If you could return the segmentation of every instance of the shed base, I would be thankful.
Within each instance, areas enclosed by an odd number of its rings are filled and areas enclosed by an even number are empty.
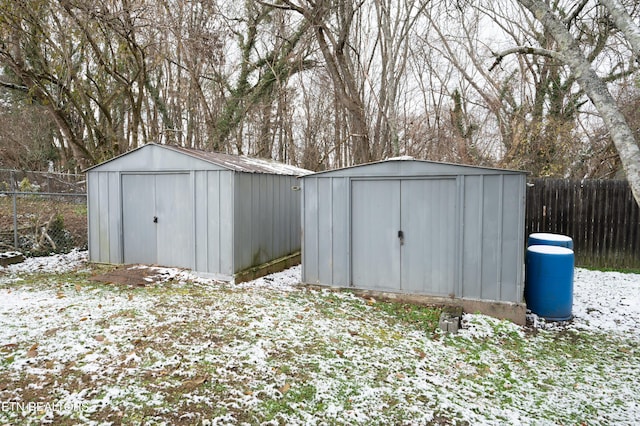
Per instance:
[[[526,325],[526,303],[520,303],[486,300],[455,298],[432,296],[416,294],[410,294],[358,289],[351,287],[332,287],[341,290],[348,290],[361,297],[372,297],[380,300],[401,303],[408,303],[422,305],[435,305],[461,308],[464,312],[471,313],[481,313],[495,318],[508,320],[513,322],[518,325]],[[311,285],[312,287],[325,288],[333,286]]]
[[[234,282],[238,283],[250,281],[272,273],[278,272],[301,263],[301,253],[299,251],[289,255],[255,266],[236,273],[234,276]]]

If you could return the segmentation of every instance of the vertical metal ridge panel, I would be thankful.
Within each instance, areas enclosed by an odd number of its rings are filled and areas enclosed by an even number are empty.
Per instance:
[[[99,179],[99,173],[87,174],[87,209],[88,213],[87,217],[88,229],[88,239],[89,259],[94,262],[104,262],[100,255],[100,244],[101,236],[99,231],[100,211],[100,207],[98,195],[100,190]]]
[[[283,232],[286,228],[286,222],[283,220],[288,217],[290,213],[287,209],[283,209],[282,199],[284,192],[284,188],[287,181],[282,179],[275,180],[272,196],[273,204],[275,210],[272,222],[273,229],[272,246],[272,253],[277,257],[284,255],[288,245],[284,243],[285,239],[288,239],[289,232]]]
[[[110,218],[108,213],[110,209],[109,201],[110,199],[110,194],[112,190],[109,186],[109,173],[101,173],[99,176],[99,183],[98,202],[99,206],[98,219],[98,235],[100,236],[99,243],[99,257],[108,263],[110,260]]]
[[[206,171],[196,171],[194,174],[194,194],[202,194],[200,197],[194,196],[194,239],[195,261],[195,269],[204,272],[209,272],[209,266],[208,262],[209,254],[209,246],[208,242],[209,228],[210,223],[207,219],[209,208],[210,197],[208,189],[209,177],[212,172]]]
[[[243,173],[234,173],[235,186],[234,195],[234,218],[233,225],[235,230],[234,239],[234,256],[233,273],[238,272],[250,266],[251,262],[251,254],[254,250],[252,235],[253,231],[256,226],[253,222],[253,201],[254,195],[253,182],[250,175]]]
[[[331,202],[329,201],[331,196],[331,179],[318,179],[318,198],[326,201],[318,204],[318,228],[325,231],[318,234],[318,258],[319,278],[320,282],[332,282],[332,260],[333,256],[332,249],[332,234],[333,236],[332,219]]]
[[[481,295],[482,250],[482,216],[483,212],[481,200],[482,200],[482,176],[464,176],[464,190],[463,218],[464,228],[462,255],[462,297],[479,299]]]
[[[523,234],[521,226],[524,226],[522,200],[522,188],[523,180],[521,176],[505,176],[504,180],[502,197],[504,201],[503,206],[502,236],[501,269],[501,292],[500,299],[515,302],[520,302],[522,298],[518,295],[521,282],[521,263],[523,263],[523,254],[524,247]]]
[[[120,174],[115,172],[105,173],[105,176],[108,180],[108,206],[100,215],[108,217],[100,219],[107,222],[109,230],[108,232],[109,250],[108,256],[106,261],[112,263],[119,263],[123,262],[123,258],[122,237],[122,214],[113,215],[109,212],[122,212],[121,199],[121,195]]]
[[[504,224],[504,175],[498,175],[498,187],[496,190],[498,197],[498,201],[497,212],[498,216],[497,231],[497,242],[498,248],[496,262],[496,273],[497,279],[495,284],[496,288],[496,296],[495,300],[502,300],[503,272],[503,268],[502,268],[504,256],[504,238],[503,234]]]
[[[214,212],[219,219],[216,225],[219,238],[210,242],[216,245],[218,270],[214,271],[229,276],[234,274],[235,252],[234,248],[236,244],[235,223],[236,219],[235,204],[236,193],[235,189],[237,185],[236,177],[236,173],[224,170],[217,173],[217,211]]]
[[[499,230],[502,225],[498,222],[499,218],[499,176],[495,175],[487,175],[482,177],[483,193],[483,210],[482,233],[482,280],[481,285],[482,291],[481,298],[488,300],[499,300],[496,289],[496,285],[498,281],[498,276],[496,267],[500,251]]]
[[[331,284],[346,287],[350,285],[350,256],[349,252],[350,242],[350,227],[349,229],[350,215],[349,190],[350,186],[349,179],[341,177],[331,177],[331,181],[332,233],[327,233],[325,237],[331,239],[333,258],[332,265]]]
[[[466,184],[465,175],[456,177],[457,203],[456,219],[460,225],[458,230],[456,251],[455,258],[458,260],[455,271],[455,295],[458,297],[462,297],[464,293],[464,255],[465,233],[468,226],[464,219],[465,209],[465,195],[466,189],[465,182]]]
[[[301,282],[307,282],[306,278],[307,274],[306,272],[305,257],[306,253],[305,244],[305,235],[306,231],[302,225],[300,232],[301,256]],[[306,192],[304,189],[305,182],[301,178],[299,181],[301,207],[298,211],[298,216],[301,224],[304,224],[305,212],[304,205],[305,207]]]
[[[318,182],[317,178],[305,179],[303,184],[305,193],[303,198],[304,200],[304,219],[302,235],[304,239],[304,250],[303,254],[304,260],[304,272],[303,281],[309,283],[315,284],[320,283],[318,267],[318,249],[319,229],[317,225],[318,215],[318,192],[317,188]]]

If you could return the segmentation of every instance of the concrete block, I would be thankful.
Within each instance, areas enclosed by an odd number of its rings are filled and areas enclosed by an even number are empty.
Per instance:
[[[439,328],[443,331],[449,333],[458,333],[460,326],[460,321],[461,315],[454,315],[456,314],[446,310],[441,313],[439,320]]]

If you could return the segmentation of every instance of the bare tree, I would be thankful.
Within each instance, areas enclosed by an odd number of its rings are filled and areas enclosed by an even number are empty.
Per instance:
[[[551,11],[546,3],[538,0],[519,0],[520,4],[527,8],[556,41],[557,45],[554,50],[545,50],[544,54],[557,58],[568,66],[583,90],[597,109],[609,132],[620,158],[626,175],[636,201],[640,206],[640,150],[634,135],[605,82],[592,67],[585,54],[582,47],[568,29],[565,23]]]

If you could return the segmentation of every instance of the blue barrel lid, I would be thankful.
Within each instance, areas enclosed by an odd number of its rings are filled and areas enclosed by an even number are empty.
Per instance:
[[[528,237],[540,240],[552,241],[563,242],[567,242],[572,241],[572,238],[568,236],[560,234],[546,233],[533,233]]]
[[[528,251],[537,253],[555,255],[572,255],[575,253],[571,249],[564,247],[559,246],[541,245],[532,245],[527,248]]]

